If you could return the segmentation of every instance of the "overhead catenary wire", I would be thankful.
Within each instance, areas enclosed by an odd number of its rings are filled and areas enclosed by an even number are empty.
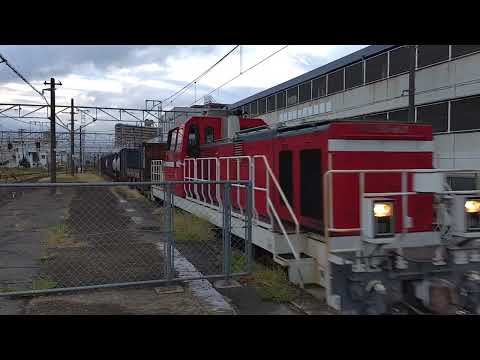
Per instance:
[[[171,99],[170,103],[183,93],[191,86],[197,83],[198,81],[219,64],[237,49],[241,45],[237,45],[228,52],[214,64],[211,66],[200,75],[186,85],[181,89],[176,92],[170,96],[160,101],[163,103]]]
[[[40,95],[49,107],[50,105],[47,99],[44,95],[43,92],[40,91],[27,80],[10,62],[0,53],[0,58],[1,62],[0,63],[3,63],[8,67],[23,81],[31,88],[33,89],[33,91]],[[65,128],[68,128],[67,127],[55,113],[55,115],[56,119],[61,123],[57,125],[63,126]]]
[[[198,99],[189,106],[191,106],[196,104],[199,100],[208,96],[215,92],[244,74],[259,65],[272,57],[283,50],[289,46],[287,45],[286,45],[271,54],[261,60],[245,70],[241,72],[237,75],[211,91]]]

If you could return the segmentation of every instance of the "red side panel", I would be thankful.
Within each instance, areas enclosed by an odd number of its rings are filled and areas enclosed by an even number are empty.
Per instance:
[[[241,118],[240,121],[240,130],[248,129],[252,128],[259,127],[266,125],[266,123],[261,119],[247,119]]]
[[[332,167],[337,170],[346,169],[413,169],[417,168],[424,169],[432,168],[432,152],[333,152],[332,157]],[[333,178],[333,200],[334,228],[355,228],[360,227],[359,220],[359,177],[355,174],[335,174]],[[413,227],[408,231],[431,231],[433,220],[433,197],[429,195],[414,195],[408,197],[408,215],[413,218]],[[365,192],[375,193],[392,192],[401,192],[401,174],[365,174]],[[396,231],[401,232],[402,207],[401,209],[401,196],[394,196],[396,213]],[[408,191],[412,191],[412,176],[408,175]]]
[[[429,141],[433,139],[432,130],[432,125],[410,124],[382,123],[354,122],[340,122],[331,124],[329,130],[329,139],[358,139],[373,140],[377,139],[388,140],[418,140]]]

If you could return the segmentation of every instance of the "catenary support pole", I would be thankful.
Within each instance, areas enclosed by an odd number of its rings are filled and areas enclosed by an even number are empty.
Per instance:
[[[50,150],[51,154],[50,165],[50,172],[51,182],[54,183],[56,182],[56,137],[55,114],[56,113],[55,106],[55,79],[51,77],[50,84],[51,105],[50,122]]]
[[[71,102],[71,122],[70,141],[70,157],[71,175],[74,176],[75,174],[74,155],[74,100],[72,97]]]
[[[409,45],[410,54],[409,55],[409,92],[408,90],[409,98],[409,103],[408,110],[409,108],[408,117],[408,121],[412,123],[415,122],[415,76],[416,70],[415,72],[416,64],[416,45]]]

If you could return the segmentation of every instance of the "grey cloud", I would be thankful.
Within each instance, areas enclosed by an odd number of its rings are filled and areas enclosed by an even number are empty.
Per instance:
[[[58,78],[87,69],[91,72],[92,70],[100,74],[111,66],[123,67],[154,62],[162,65],[169,56],[181,52],[185,54],[195,52],[200,54],[212,51],[213,46],[148,46],[115,46],[111,45],[103,46],[33,46],[25,45],[23,46],[0,46],[0,52],[25,76],[30,80],[43,80],[53,76]],[[12,80],[12,74],[7,69],[0,68],[0,82]]]

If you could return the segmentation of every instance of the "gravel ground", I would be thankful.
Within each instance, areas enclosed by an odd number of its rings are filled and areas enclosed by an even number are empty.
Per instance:
[[[53,280],[60,287],[94,285],[121,282],[157,280],[164,278],[164,266],[163,257],[156,247],[156,243],[162,239],[159,231],[142,231],[123,208],[119,198],[112,193],[113,189],[105,188],[77,188],[70,203],[67,220],[62,230],[68,239],[67,243],[59,241],[53,244],[47,244],[48,254],[43,269],[44,276]],[[140,217],[145,214],[134,208],[130,201],[128,209],[135,210],[135,216]]]

